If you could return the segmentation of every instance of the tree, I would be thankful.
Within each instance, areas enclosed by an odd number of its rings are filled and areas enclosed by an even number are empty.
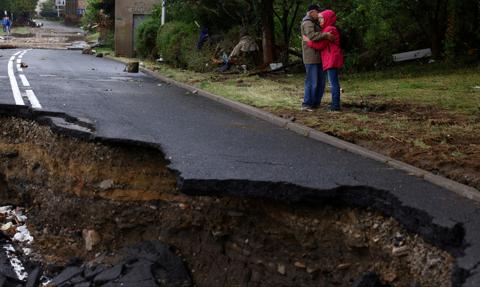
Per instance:
[[[55,0],[49,0],[40,4],[40,15],[44,17],[56,17],[57,15],[57,11],[55,5]]]
[[[269,64],[273,62],[275,58],[275,54],[274,21],[274,8],[273,4],[274,0],[261,0],[262,22],[262,37],[263,59],[263,64]]]
[[[0,11],[7,11],[14,14],[16,19],[13,20],[18,20],[22,21],[29,18],[34,12],[38,2],[38,0],[1,0],[0,7]]]

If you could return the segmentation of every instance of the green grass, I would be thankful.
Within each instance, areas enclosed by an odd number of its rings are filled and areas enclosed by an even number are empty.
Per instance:
[[[17,34],[26,35],[31,33],[31,32],[28,27],[18,26],[19,27],[14,27],[11,29],[11,33],[13,34]],[[0,36],[5,36],[6,34],[7,33],[3,32],[3,29],[0,29]]]
[[[412,70],[426,68],[416,73],[407,71],[406,67],[392,68],[386,71],[344,75],[341,80],[341,85],[347,91],[343,99],[348,102],[359,102],[367,98],[373,102],[397,101],[414,105],[433,106],[443,109],[466,114],[475,114],[479,112],[480,104],[480,88],[474,88],[480,86],[480,71],[479,67],[455,68],[442,68],[439,63],[436,67],[427,67],[423,66],[419,68],[414,65],[409,66]],[[224,96],[231,99],[236,100],[259,107],[280,108],[291,108],[298,107],[302,97],[303,89],[303,75],[294,75],[282,78],[280,82],[275,78],[269,78],[247,77],[243,75],[236,75],[224,81],[216,81],[215,78],[222,77],[214,74],[205,74],[171,68],[162,64],[159,69],[162,74],[183,82],[193,81],[198,87]],[[236,84],[239,79],[252,86],[246,87]],[[328,101],[329,95],[324,98]]]
[[[349,98],[356,99],[373,95],[377,95],[380,101],[393,100],[422,105],[436,106],[439,108],[467,114],[477,114],[480,107],[480,88],[474,88],[480,85],[480,70],[478,66],[474,67],[445,67],[440,70],[441,64],[439,64],[435,67],[416,67],[413,65],[409,66],[411,70],[417,69],[418,73],[412,72],[405,72],[405,67],[395,68],[382,72],[375,72],[352,75],[348,75],[344,78],[343,85],[347,91]]]
[[[30,29],[28,27],[20,26],[18,27],[13,27],[11,32],[16,34],[20,34],[24,35],[29,34],[31,33]]]
[[[98,32],[94,33],[91,33],[86,36],[87,43],[88,42],[96,42],[98,39],[100,35],[100,33]]]

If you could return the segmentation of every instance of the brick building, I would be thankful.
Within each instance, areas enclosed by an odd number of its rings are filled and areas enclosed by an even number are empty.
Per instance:
[[[64,17],[66,22],[74,23],[78,23],[81,19],[84,14],[85,14],[86,6],[86,0],[65,0]]]

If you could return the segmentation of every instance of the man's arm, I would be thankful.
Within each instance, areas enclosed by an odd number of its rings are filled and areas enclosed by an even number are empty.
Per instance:
[[[308,20],[303,22],[304,28],[304,32],[307,37],[312,41],[327,40],[332,40],[332,38],[333,36],[329,33],[316,32],[315,29],[315,27],[313,21],[308,21]]]

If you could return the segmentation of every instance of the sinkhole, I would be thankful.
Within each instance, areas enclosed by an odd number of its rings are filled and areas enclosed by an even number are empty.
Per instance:
[[[10,251],[0,252],[0,262],[9,265],[4,253],[14,254],[22,266],[24,277],[15,279],[15,274],[0,274],[11,286],[121,286],[413,286],[452,286],[455,257],[429,243],[420,236],[406,230],[395,220],[372,209],[334,202],[317,203],[278,201],[270,199],[212,195],[192,196],[184,194],[179,186],[179,173],[169,169],[168,162],[160,149],[143,144],[103,140],[86,140],[53,132],[50,127],[31,120],[0,116],[0,206],[9,206],[16,214],[3,216],[0,207],[0,223],[17,229],[20,225],[28,228],[32,242],[14,240],[17,230],[5,229],[0,241],[5,250],[8,244]],[[18,214],[25,217],[24,224],[15,219]],[[377,285],[359,285],[375,281]],[[29,280],[37,283],[27,285]]]

